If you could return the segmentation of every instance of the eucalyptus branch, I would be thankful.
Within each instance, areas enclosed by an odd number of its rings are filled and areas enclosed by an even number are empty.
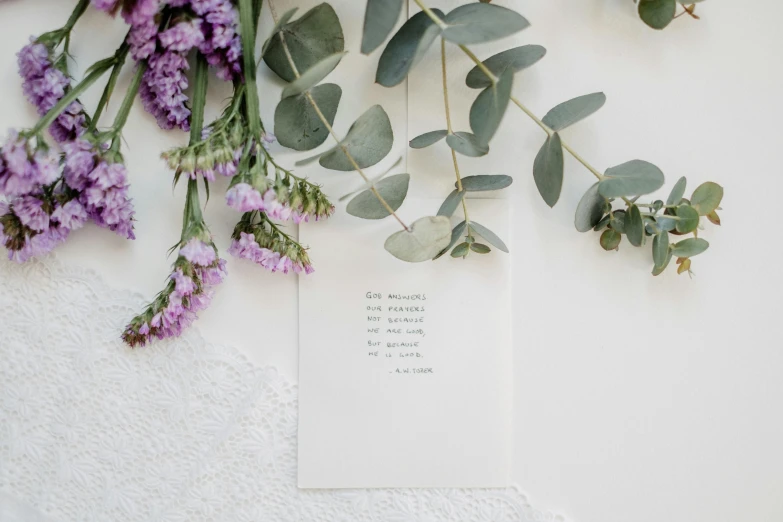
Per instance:
[[[453,130],[452,125],[448,92],[448,84],[445,39],[441,38],[441,63],[444,100],[447,128],[448,133],[451,134]],[[456,177],[456,185],[459,192],[464,190],[460,173],[456,152],[452,147],[450,149]],[[466,224],[470,222],[465,196],[461,201]]]

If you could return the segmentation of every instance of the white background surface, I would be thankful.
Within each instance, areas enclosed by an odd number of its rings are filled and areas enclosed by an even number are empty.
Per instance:
[[[783,181],[777,156],[783,134],[778,123],[783,117],[780,32],[783,4],[770,0],[746,3],[709,1],[700,8],[701,22],[682,19],[660,34],[647,29],[635,18],[630,0],[555,0],[531,2],[497,2],[518,8],[534,25],[501,47],[537,42],[549,49],[546,59],[517,78],[514,93],[539,115],[567,98],[603,89],[609,102],[598,114],[564,133],[564,139],[601,169],[638,157],[656,163],[667,175],[666,192],[680,175],[688,175],[691,190],[701,181],[714,180],[726,187],[722,228],[707,227],[711,250],[694,260],[694,281],[671,273],[653,280],[649,252],[622,248],[620,253],[603,253],[594,234],[578,235],[572,225],[573,209],[592,179],[572,158],[566,158],[566,181],[560,203],[551,211],[538,197],[529,170],[544,135],[512,106],[487,158],[462,162],[466,173],[507,173],[516,179],[508,194],[514,207],[515,451],[512,476],[540,507],[560,510],[578,522],[780,521],[783,517],[783,386],[779,292],[783,289],[776,217]],[[94,227],[75,234],[59,250],[62,260],[95,268],[111,283],[154,295],[169,271],[165,251],[176,241],[183,202],[181,189],[171,193],[171,174],[156,157],[164,147],[185,142],[186,136],[160,132],[138,105],[126,127],[127,157],[137,211],[137,241],[131,244]],[[256,362],[276,365],[291,378],[296,379],[296,279],[269,274],[250,264],[229,262],[230,277],[199,324],[206,337],[235,344]],[[393,120],[396,138],[395,151],[379,169],[406,152],[406,102],[410,100],[411,127],[442,128],[442,114],[438,71],[420,68],[409,94],[404,85],[389,91],[372,83],[378,54],[365,58],[358,53],[363,8],[357,0],[333,1],[343,23],[350,53],[329,79],[342,85],[345,95],[335,126],[341,134],[368,106],[381,101]],[[0,123],[5,127],[30,126],[35,115],[20,93],[14,54],[31,35],[59,26],[73,3],[49,0],[6,0],[0,7],[0,71],[5,82],[0,99]],[[125,29],[92,12],[78,25],[72,46],[78,73],[99,57],[111,54]],[[440,148],[409,156],[413,195],[445,195],[453,179],[446,149]],[[221,187],[215,187],[206,215],[222,247],[237,216],[221,203]],[[315,167],[309,171],[335,198],[357,183],[355,174],[324,172]],[[280,87],[263,68],[262,112],[269,127]],[[471,66],[464,57],[452,53],[455,86]],[[469,99],[455,87],[454,111],[464,123]],[[317,3],[310,0],[278,2],[278,12],[295,3],[303,10]],[[493,53],[494,46],[474,46],[482,59]],[[295,155],[281,152],[281,159],[291,165]],[[83,100],[94,103],[100,93],[94,92]]]

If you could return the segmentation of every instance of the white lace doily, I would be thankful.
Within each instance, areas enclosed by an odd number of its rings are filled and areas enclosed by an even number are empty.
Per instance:
[[[488,521],[563,521],[563,517],[533,509],[518,488],[482,490],[476,489],[301,490],[296,487],[297,388],[271,368],[257,368],[235,349],[206,343],[194,327],[181,339],[131,351],[118,339],[123,325],[145,303],[141,295],[109,288],[97,274],[49,258],[20,266],[0,259],[0,513],[2,522],[32,521],[322,521],[327,522]]]

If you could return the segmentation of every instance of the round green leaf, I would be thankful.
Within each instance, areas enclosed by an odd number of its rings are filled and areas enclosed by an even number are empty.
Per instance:
[[[653,240],[653,257],[655,266],[660,267],[664,266],[670,254],[669,249],[669,235],[666,231],[656,235]]]
[[[608,169],[605,173],[606,178],[599,182],[599,193],[608,199],[636,196],[647,194],[659,189],[664,184],[664,176],[660,169],[651,163],[641,160],[633,160]]]
[[[330,73],[332,72],[346,53],[340,52],[326,57],[309,68],[298,78],[283,89],[282,96],[283,99],[300,94],[306,91],[316,85]]]
[[[274,38],[276,37],[282,27],[289,22],[298,9],[295,7],[288,10],[279,18],[277,22],[274,26],[269,36],[265,42],[262,48],[261,56],[263,56],[267,51]]]
[[[680,258],[689,258],[702,253],[708,249],[709,244],[706,240],[699,238],[688,238],[677,243],[672,246],[672,254]]]
[[[478,3],[470,3],[456,8],[447,14],[444,20],[448,27],[443,30],[443,37],[458,44],[474,44],[487,42],[506,37],[524,29],[531,24],[520,14],[512,10],[492,4]]]
[[[431,259],[449,244],[452,232],[449,219],[442,216],[420,218],[410,226],[410,231],[402,230],[395,233],[388,237],[384,246],[387,251],[400,260],[408,262],[422,262]]]
[[[342,28],[338,17],[333,8],[327,3],[321,3],[293,22],[283,25],[280,29],[284,37],[294,63],[299,71],[305,71],[328,56],[344,51],[344,38]],[[296,76],[290,66],[279,36],[272,37],[264,56],[264,60],[271,70],[287,82],[293,82]]]
[[[462,178],[462,185],[465,190],[470,192],[499,190],[504,189],[512,184],[513,180],[510,176],[504,175],[475,175]]]
[[[389,153],[393,145],[393,130],[387,114],[380,105],[375,105],[369,109],[356,120],[341,143],[337,146],[320,156],[320,164],[325,168],[342,171],[350,171],[355,169],[342,150],[344,146],[361,168],[369,167],[378,163]]]
[[[630,243],[634,246],[638,247],[642,245],[644,234],[644,223],[639,208],[635,205],[631,205],[628,211],[625,224],[625,233]]]
[[[654,266],[652,273],[653,276],[657,276],[664,272],[671,260],[673,256],[670,250],[662,266],[658,267],[659,266]]]
[[[346,208],[347,212],[354,216],[365,219],[382,219],[391,215],[371,190],[367,189],[359,194],[350,201]],[[404,201],[408,191],[410,178],[410,174],[396,174],[383,179],[375,184],[375,188],[394,211],[398,209]]]
[[[322,144],[330,134],[304,93],[281,100],[276,109],[274,133],[279,143],[284,146],[299,151],[311,150]],[[312,88],[309,92],[313,98],[330,125],[333,124],[341,98],[342,90],[338,85],[326,83]]]
[[[376,75],[376,82],[385,87],[391,87],[399,84],[405,79],[411,69],[420,59],[440,33],[440,30],[424,12],[419,12],[406,21],[388,43],[379,60]],[[443,12],[437,9],[432,10],[443,19]]]
[[[513,70],[506,70],[500,77],[496,84],[492,85],[481,92],[470,108],[470,125],[473,132],[482,143],[488,144],[500,125],[510,99],[513,82]],[[479,4],[467,4],[471,5],[481,5]]]
[[[674,205],[678,205],[683,197],[686,189],[687,181],[686,177],[682,176],[677,182],[673,188],[668,198],[667,197],[666,205],[670,206]]]
[[[677,0],[638,0],[638,12],[642,20],[651,28],[660,30],[666,27],[674,18],[676,11]]]
[[[718,184],[711,182],[705,182],[696,188],[691,198],[691,204],[701,216],[705,216],[716,210],[719,206],[722,200],[724,192],[723,188]]]
[[[369,54],[384,42],[394,27],[402,11],[403,4],[403,0],[367,0],[367,5],[365,15],[361,48],[362,54]]]
[[[470,244],[470,249],[474,252],[478,253],[479,254],[488,254],[491,250],[488,246],[480,243],[475,243],[475,242]]]
[[[436,143],[448,135],[448,130],[437,130],[435,131],[428,132],[416,137],[409,142],[409,147],[416,149],[426,148]]]
[[[533,173],[534,179],[539,192],[546,203],[552,208],[557,202],[562,189],[564,170],[564,160],[561,140],[557,132],[547,138],[547,139],[534,160]]]
[[[466,193],[466,190],[459,191],[456,189],[449,194],[442,204],[437,213],[438,217],[439,216],[451,217],[459,204],[461,203]]]
[[[462,235],[466,228],[466,223],[464,220],[452,229],[450,244],[446,247],[433,258],[434,261],[442,256],[451,248],[456,244]]]
[[[622,235],[618,232],[612,229],[608,229],[604,231],[600,237],[600,244],[604,250],[609,251],[614,250],[618,250],[622,239]]]
[[[539,45],[525,45],[504,51],[491,57],[482,63],[497,77],[501,76],[506,70],[511,70],[515,73],[519,72],[533,65],[543,58],[546,53],[546,49]],[[491,86],[492,82],[477,65],[467,74],[466,83],[468,87],[477,89]]]
[[[461,132],[462,131],[446,135],[446,141],[450,148],[468,157],[479,157],[487,154],[489,150],[489,146],[486,144],[481,142],[476,136],[471,133]]]
[[[452,251],[450,255],[455,258],[461,257],[465,257],[469,252],[470,248],[470,243],[464,242],[455,247]]]
[[[676,222],[676,231],[682,233],[689,233],[694,231],[698,227],[699,221],[699,214],[694,208],[686,204],[684,204],[677,207],[676,214],[679,219]]]
[[[580,232],[586,232],[596,227],[602,219],[607,201],[598,191],[598,183],[595,183],[587,190],[581,199],[577,207],[575,215],[575,227]]]
[[[482,237],[488,242],[503,252],[508,253],[509,249],[506,245],[496,234],[486,227],[474,221],[471,220],[470,227],[472,231]]]
[[[588,117],[600,109],[606,103],[606,97],[604,93],[599,92],[582,96],[569,100],[558,105],[549,111],[542,120],[544,124],[554,131],[560,131]]]
[[[676,229],[677,223],[677,219],[671,217],[667,215],[659,215],[654,218],[659,229],[663,231],[668,232]]]

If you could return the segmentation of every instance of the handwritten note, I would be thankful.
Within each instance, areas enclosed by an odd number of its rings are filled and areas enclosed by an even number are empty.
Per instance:
[[[400,262],[383,250],[383,240],[396,229],[393,220],[367,222],[339,213],[329,220],[300,227],[300,241],[310,246],[316,273],[300,280],[299,487],[308,488],[391,487],[486,487],[507,485],[511,448],[510,255],[501,252],[415,264]],[[508,207],[502,200],[471,200],[471,212],[504,239],[509,237]],[[408,220],[437,211],[440,201],[410,198],[399,212]]]

